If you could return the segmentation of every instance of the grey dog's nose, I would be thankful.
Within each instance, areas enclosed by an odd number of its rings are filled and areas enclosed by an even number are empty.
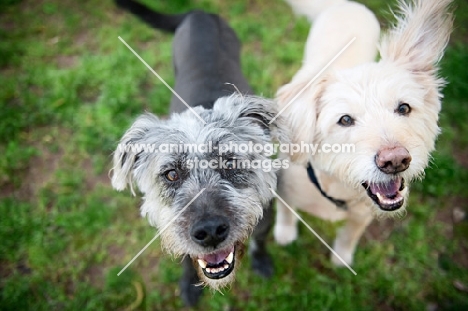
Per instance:
[[[393,174],[404,171],[409,167],[412,158],[407,149],[401,146],[396,146],[398,147],[384,148],[379,150],[375,158],[375,162],[378,168],[383,172],[387,174]]]
[[[216,246],[225,240],[229,233],[229,224],[227,220],[223,217],[219,216],[212,216],[199,221],[192,227],[191,232],[191,236],[193,241],[204,247],[210,246],[214,247]]]

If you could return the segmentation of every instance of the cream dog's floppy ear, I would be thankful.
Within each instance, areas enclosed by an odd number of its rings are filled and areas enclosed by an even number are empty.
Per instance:
[[[395,62],[406,66],[407,69],[417,73],[435,74],[437,70],[437,65],[443,55],[444,50],[448,42],[450,34],[452,30],[453,19],[452,14],[448,13],[449,7],[453,0],[415,0],[410,4],[405,3],[403,0],[399,0],[397,15],[397,25],[383,37],[380,44],[380,51],[382,60]]]
[[[309,144],[313,143],[317,118],[317,112],[318,102],[327,84],[328,80],[326,77],[318,82],[307,86],[310,81],[294,81],[281,87],[277,93],[277,99],[280,113],[286,118],[291,134],[291,143],[296,144]],[[310,154],[298,152],[291,155],[291,160],[300,164],[304,164],[308,161]]]

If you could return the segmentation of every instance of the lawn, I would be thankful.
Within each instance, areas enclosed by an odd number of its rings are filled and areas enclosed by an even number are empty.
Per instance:
[[[116,8],[112,1],[6,0],[0,2],[0,151],[0,252],[0,310],[177,310],[182,308],[177,282],[181,274],[180,259],[164,255],[157,240],[120,276],[116,274],[156,233],[139,214],[141,199],[132,197],[129,191],[118,193],[111,188],[108,175],[112,153],[121,135],[141,112],[150,111],[159,115],[167,115],[170,92],[118,39],[119,35],[172,86],[174,82],[171,60],[172,35],[152,30],[132,16]],[[269,248],[274,257],[276,274],[267,281],[250,272],[248,259],[244,261],[235,283],[222,293],[206,291],[197,310],[468,310],[468,31],[468,2],[456,0],[456,27],[442,64],[442,75],[448,80],[440,121],[443,130],[424,180],[414,184],[407,215],[401,219],[375,221],[360,242],[353,267],[358,276],[345,269],[334,268],[329,261],[329,251],[301,224],[299,240],[287,247],[276,246],[271,236]],[[281,0],[183,0],[147,1],[148,5],[161,11],[174,13],[199,8],[222,15],[236,31],[243,43],[242,64],[245,74],[257,94],[272,98],[281,84],[287,83],[300,66],[303,48],[309,28],[308,20],[293,16],[288,5]],[[308,223],[327,241],[331,242],[338,226],[304,215]],[[388,2],[375,0],[361,0],[377,14],[384,28],[388,26]]]

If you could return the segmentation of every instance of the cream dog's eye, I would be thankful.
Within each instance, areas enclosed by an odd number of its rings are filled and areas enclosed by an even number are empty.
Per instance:
[[[404,103],[401,103],[395,111],[397,113],[400,115],[404,116],[409,114],[411,112],[411,108],[408,104]]]
[[[338,123],[340,126],[349,127],[354,125],[354,119],[348,115],[344,115],[339,119]]]
[[[170,170],[165,173],[166,180],[167,179],[169,181],[173,182],[178,180],[179,178],[179,177],[178,173],[174,170]]]

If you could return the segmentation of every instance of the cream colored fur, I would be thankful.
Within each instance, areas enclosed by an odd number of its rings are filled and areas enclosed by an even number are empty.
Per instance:
[[[278,193],[291,206],[332,221],[347,219],[344,227],[338,232],[333,248],[348,264],[352,264],[355,247],[368,224],[376,217],[386,217],[404,214],[409,191],[408,184],[416,178],[421,178],[430,159],[439,130],[437,123],[441,104],[441,90],[445,82],[437,76],[438,64],[448,41],[452,26],[452,18],[448,11],[451,0],[416,0],[410,4],[400,1],[397,13],[397,24],[378,40],[379,27],[374,15],[363,6],[353,2],[343,1],[311,15],[316,16],[306,46],[303,66],[289,84],[279,89],[277,96],[280,108],[288,107],[282,112],[289,120],[295,143],[306,142],[320,145],[354,143],[355,153],[337,153],[295,154],[291,159],[296,163],[290,168],[282,172]],[[363,183],[385,183],[394,178],[403,178],[407,185],[401,192],[405,202],[401,208],[391,212],[381,210],[366,193]],[[377,168],[375,161],[376,154],[383,148],[391,148],[402,145],[413,158],[408,169],[393,175],[384,173]],[[281,202],[277,202],[277,218],[274,231],[275,239],[281,244],[286,244],[297,238],[296,219]],[[347,201],[348,211],[340,210],[320,194],[314,185],[309,181],[305,168],[307,161],[312,164],[323,189],[329,196]],[[351,36],[356,36],[356,40],[318,80],[296,97],[315,75],[349,40]],[[339,126],[338,121],[342,115],[350,115],[356,121],[352,127]],[[395,112],[401,103],[408,103],[412,109],[408,115],[401,115]],[[374,62],[378,45],[382,60]],[[343,265],[334,255],[331,260],[338,265]]]
[[[324,11],[328,8],[332,6],[346,2],[348,0],[284,0],[289,3],[293,10],[295,14],[299,15],[303,15],[307,17],[310,21],[314,21],[319,14]]]

